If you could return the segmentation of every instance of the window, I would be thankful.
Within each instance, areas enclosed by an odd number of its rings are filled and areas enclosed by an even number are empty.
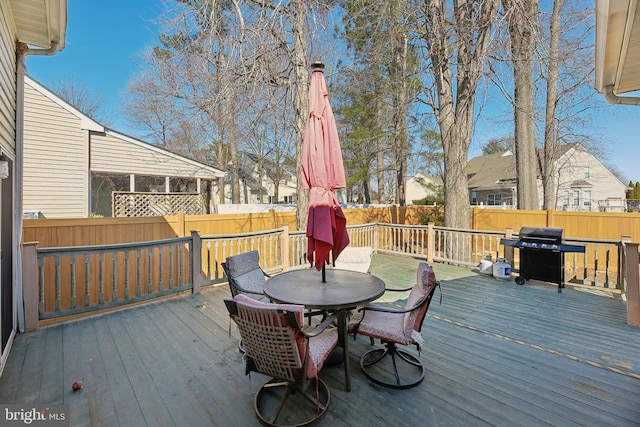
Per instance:
[[[487,204],[490,205],[500,205],[502,202],[501,198],[501,194],[489,194],[487,197]]]
[[[563,202],[563,206],[569,206],[570,202],[570,194],[567,190],[567,192],[565,192]]]
[[[580,196],[579,198],[580,193],[579,190],[573,190],[573,201],[572,205],[575,206],[579,206]]]
[[[591,206],[591,191],[589,190],[585,190],[583,193],[583,205],[586,206]]]
[[[586,179],[590,177],[590,171],[589,166],[585,166],[584,169],[584,178]]]
[[[472,191],[471,196],[471,203],[472,205],[476,205],[477,203],[477,193],[474,191]]]

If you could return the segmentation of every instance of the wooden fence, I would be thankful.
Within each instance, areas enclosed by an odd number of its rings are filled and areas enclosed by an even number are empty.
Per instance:
[[[564,229],[564,237],[574,239],[597,239],[620,240],[624,237],[627,241],[640,242],[640,213],[634,212],[619,213],[607,212],[578,212],[547,210],[512,210],[492,209],[473,207],[470,228],[476,230],[486,230],[503,231],[511,228],[516,232],[523,226],[548,227]]]
[[[203,235],[221,235],[254,232],[288,226],[292,232],[296,231],[296,212],[276,212],[272,210],[265,213],[198,215],[185,215],[181,213],[166,216],[133,218],[42,219],[24,219],[23,224],[23,242],[37,241],[39,247],[55,247],[112,244],[148,241],[169,238],[189,236],[191,230],[197,230]],[[345,209],[348,225],[358,225],[378,222],[400,224],[420,224],[419,220],[421,212],[429,212],[433,207],[419,206],[397,207]]]
[[[127,218],[49,219],[25,219],[23,223],[23,242],[37,241],[39,247],[80,246],[137,242],[188,236],[191,230],[198,230],[202,235],[247,233],[278,228],[287,225],[292,232],[296,231],[296,212],[271,212],[264,213],[238,214],[194,215],[179,214],[159,217]],[[512,228],[516,233],[523,226],[534,226],[564,228],[564,238],[583,239],[626,240],[640,243],[640,213],[568,212],[550,210],[540,211],[490,209],[477,207],[472,209],[470,230],[503,232]],[[379,223],[405,225],[421,225],[421,215],[430,212],[434,207],[424,206],[345,209],[348,225]]]

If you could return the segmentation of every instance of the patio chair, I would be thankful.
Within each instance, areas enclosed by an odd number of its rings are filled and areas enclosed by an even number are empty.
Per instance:
[[[259,264],[259,253],[256,249],[252,251],[227,257],[225,262],[221,263],[228,280],[232,296],[235,296],[241,293],[257,300],[261,300],[267,302],[268,300],[263,291],[265,279],[271,277],[262,270]]]
[[[330,317],[312,331],[307,332],[302,329],[303,323],[304,306],[300,305],[266,303],[252,299],[240,293],[232,299],[224,299],[232,320],[237,324],[245,349],[246,373],[257,372],[273,378],[259,389],[255,396],[254,409],[261,424],[269,426],[293,425],[298,426],[313,425],[325,416],[330,402],[330,392],[326,384],[317,376],[325,361],[338,342],[337,328],[329,327],[334,318]]]
[[[362,272],[365,273],[369,273],[370,269],[373,252],[373,247],[349,247],[344,248],[334,263],[336,268]]]
[[[424,342],[421,332],[422,325],[436,288],[440,286],[431,267],[426,262],[421,262],[418,267],[416,283],[413,287],[397,291],[410,291],[405,307],[400,309],[376,304],[371,304],[358,308],[350,320],[349,327],[350,332],[367,336],[373,339],[380,339],[384,347],[370,350],[361,357],[361,367],[364,374],[373,381],[381,385],[393,388],[403,389],[416,386],[424,379],[425,371],[419,358],[398,346],[416,345],[419,353]],[[387,291],[395,291],[388,288]],[[440,293],[440,304],[442,296]]]

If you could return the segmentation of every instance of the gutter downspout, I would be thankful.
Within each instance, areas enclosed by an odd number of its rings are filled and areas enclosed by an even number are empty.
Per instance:
[[[23,204],[23,170],[24,138],[24,91],[25,59],[27,55],[44,55],[49,56],[58,52],[59,46],[57,42],[52,42],[51,47],[47,49],[36,49],[28,48],[26,44],[19,42],[17,44],[17,72],[16,81],[17,85],[16,92],[16,144],[15,148],[16,154],[15,166],[14,189],[18,189],[14,193],[13,223],[15,228],[13,235],[13,247],[18,249],[13,259],[14,277],[14,282],[16,285],[16,292],[18,327],[19,332],[23,333],[25,329],[24,304],[23,300],[22,261],[22,250]]]
[[[613,85],[609,85],[604,88],[605,89],[604,96],[605,100],[611,104],[622,105],[631,105],[640,106],[640,97],[622,97],[614,94],[613,89]]]

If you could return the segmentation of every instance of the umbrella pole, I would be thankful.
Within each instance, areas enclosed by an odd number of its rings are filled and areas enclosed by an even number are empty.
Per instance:
[[[323,263],[322,268],[322,283],[326,283],[326,280],[325,263]]]

